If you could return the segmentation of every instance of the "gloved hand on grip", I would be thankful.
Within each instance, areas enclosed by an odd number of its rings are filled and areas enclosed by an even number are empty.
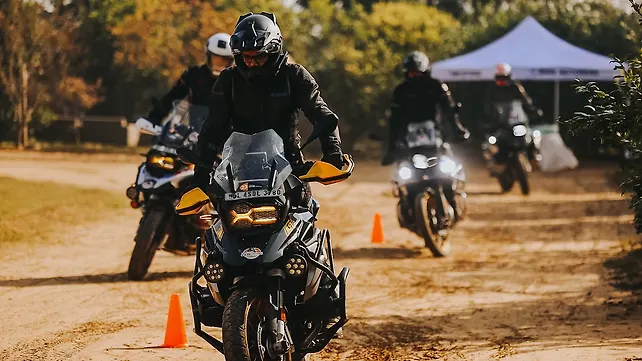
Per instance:
[[[332,165],[336,168],[338,169],[342,169],[345,163],[345,161],[342,153],[333,153],[328,155],[324,155],[321,160],[322,161],[328,163]]]

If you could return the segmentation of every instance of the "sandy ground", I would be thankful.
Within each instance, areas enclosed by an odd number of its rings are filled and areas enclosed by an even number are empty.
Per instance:
[[[480,169],[469,169],[470,213],[453,234],[456,250],[446,259],[433,259],[419,238],[397,226],[389,183],[390,170],[370,164],[357,164],[357,172],[350,182],[328,187],[315,187],[315,195],[322,205],[319,225],[331,228],[338,266],[350,265],[348,313],[351,319],[345,330],[345,339],[334,341],[312,360],[538,360],[642,360],[642,313],[637,300],[629,291],[611,286],[614,272],[603,263],[621,254],[622,243],[634,238],[627,203],[613,186],[609,172],[593,167],[547,176],[535,174],[532,195],[498,194],[498,186]],[[126,210],[105,215],[102,222],[61,230],[52,244],[18,245],[2,250],[0,261],[0,360],[223,360],[221,355],[188,331],[189,348],[168,350],[152,348],[161,343],[170,293],[180,292],[187,327],[192,327],[186,287],[194,260],[159,252],[146,282],[127,282],[125,274],[139,215],[135,210]],[[96,156],[72,160],[60,155],[24,155],[0,153],[0,174],[38,181],[50,181],[123,192],[135,176],[137,157]],[[369,244],[373,213],[382,213],[386,238],[383,245]]]

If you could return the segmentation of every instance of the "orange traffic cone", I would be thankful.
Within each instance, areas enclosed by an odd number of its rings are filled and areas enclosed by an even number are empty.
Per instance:
[[[381,215],[379,213],[375,213],[374,217],[372,233],[371,238],[371,243],[376,244],[380,244],[384,242],[384,235]]]
[[[168,315],[167,320],[165,338],[162,347],[167,348],[178,348],[185,347],[187,343],[186,331],[183,317],[179,294],[176,293],[171,295]]]

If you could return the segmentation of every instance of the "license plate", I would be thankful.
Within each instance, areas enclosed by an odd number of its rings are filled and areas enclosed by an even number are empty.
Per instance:
[[[277,189],[272,191],[266,190],[255,190],[243,192],[231,193],[225,193],[225,201],[232,201],[237,200],[254,198],[273,197],[279,196],[283,195],[283,189]]]

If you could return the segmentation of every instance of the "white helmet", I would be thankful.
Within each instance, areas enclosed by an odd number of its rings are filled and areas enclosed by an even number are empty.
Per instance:
[[[495,75],[497,77],[510,77],[512,72],[512,68],[509,64],[505,63],[501,63],[496,66],[496,70]]]
[[[233,56],[230,45],[230,35],[226,33],[218,33],[211,36],[208,40],[205,47],[206,53],[208,57],[211,55],[215,55],[223,57],[227,57],[232,58]]]

